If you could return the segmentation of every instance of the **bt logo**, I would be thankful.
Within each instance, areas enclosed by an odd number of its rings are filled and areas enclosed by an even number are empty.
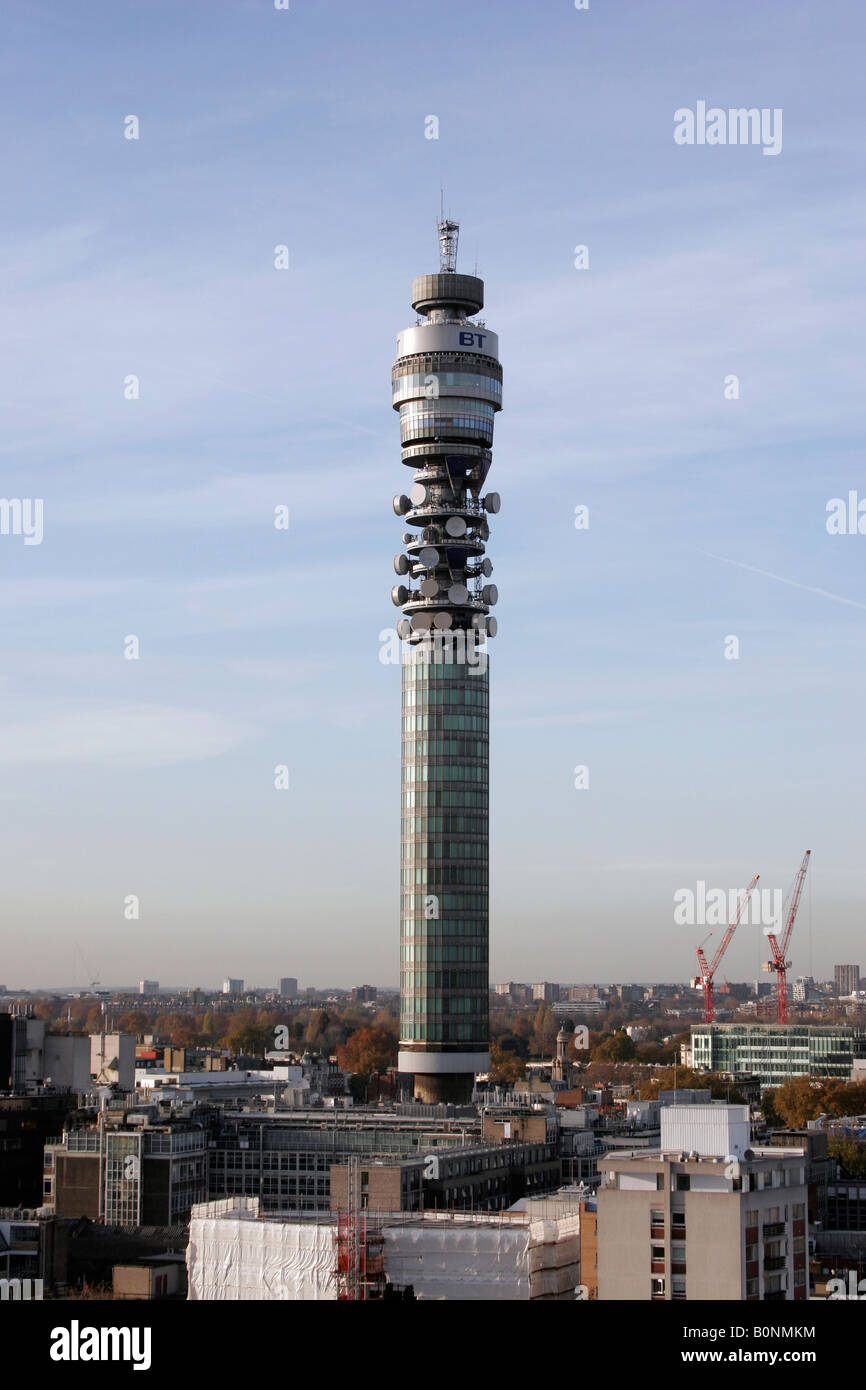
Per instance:
[[[470,347],[474,346],[477,339],[477,345],[479,349],[482,347],[486,334],[464,331],[459,332],[459,342],[461,346]]]

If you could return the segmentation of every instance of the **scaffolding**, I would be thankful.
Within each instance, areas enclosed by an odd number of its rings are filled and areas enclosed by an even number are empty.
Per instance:
[[[337,1287],[337,1299],[341,1301],[365,1301],[383,1298],[385,1285],[384,1262],[384,1239],[381,1222],[375,1219],[371,1221],[366,1210],[362,1208],[360,1161],[358,1156],[349,1156],[348,1175],[347,1208],[339,1209],[335,1235],[336,1265],[333,1274]]]

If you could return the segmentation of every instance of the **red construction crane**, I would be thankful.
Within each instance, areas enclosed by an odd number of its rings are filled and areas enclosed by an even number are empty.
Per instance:
[[[692,987],[702,986],[704,998],[704,1023],[712,1023],[714,1019],[714,975],[740,921],[750,897],[760,877],[756,873],[749,885],[741,894],[733,920],[728,926],[715,954],[711,965],[708,966],[702,943],[696,951],[700,969],[700,974],[692,980]]]
[[[808,849],[797,873],[781,945],[777,941],[775,934],[768,932],[767,937],[774,958],[764,963],[763,969],[767,972],[776,971],[777,1019],[778,1024],[788,1024],[787,991],[787,971],[791,963],[786,957],[811,853]]]

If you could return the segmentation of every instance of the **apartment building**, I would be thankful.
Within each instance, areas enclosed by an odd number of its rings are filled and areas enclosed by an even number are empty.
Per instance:
[[[748,1106],[713,1104],[662,1109],[661,1151],[608,1154],[598,1162],[602,1183],[598,1193],[598,1279],[600,1300],[794,1301],[808,1298],[806,1157],[801,1149],[751,1149]]]

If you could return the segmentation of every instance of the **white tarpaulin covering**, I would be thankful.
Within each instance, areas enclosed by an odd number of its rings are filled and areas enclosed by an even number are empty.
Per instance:
[[[384,1229],[385,1270],[389,1282],[400,1287],[412,1286],[417,1299],[482,1300],[515,1301],[529,1299],[529,1270],[527,1258],[530,1235],[528,1224],[505,1226],[455,1226],[444,1223],[395,1226]]]
[[[335,1266],[334,1224],[324,1223],[258,1220],[252,1212],[238,1211],[239,1203],[230,1201],[203,1204],[193,1210],[187,1254],[189,1300],[297,1300],[334,1301],[337,1290],[331,1274]],[[225,1213],[196,1215],[225,1206]]]
[[[528,1223],[462,1225],[442,1222],[390,1226],[384,1229],[386,1275],[390,1283],[400,1287],[411,1285],[417,1299],[522,1301],[538,1298],[572,1298],[579,1279],[578,1219],[571,1218]]]
[[[383,1218],[384,1268],[387,1281],[398,1288],[412,1287],[417,1299],[524,1301],[532,1299],[573,1299],[579,1276],[579,1218],[501,1221],[494,1219],[437,1216]],[[258,1200],[237,1198],[199,1205],[193,1208],[187,1257],[189,1300],[335,1300],[336,1226],[334,1220],[282,1220],[258,1216]]]

